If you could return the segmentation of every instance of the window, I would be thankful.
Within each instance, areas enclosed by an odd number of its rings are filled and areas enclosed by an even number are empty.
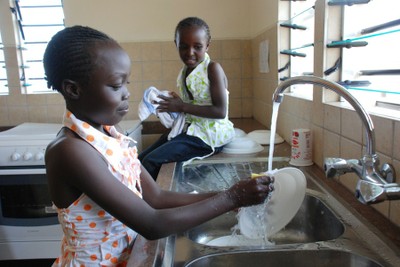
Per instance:
[[[21,36],[21,50],[23,63],[22,64],[23,73],[22,78],[23,82],[23,88],[25,88],[25,93],[31,94],[38,93],[52,93],[52,90],[48,90],[44,75],[44,71],[42,62],[45,49],[48,42],[54,34],[64,28],[64,18],[62,0],[37,0],[33,1],[29,0],[16,0],[17,12],[16,14],[20,27],[19,31]]]
[[[7,77],[5,65],[4,52],[3,48],[4,46],[2,42],[1,35],[0,36],[0,76],[0,95],[7,94],[8,91],[7,86]]]
[[[290,49],[281,51],[281,54],[288,54],[288,66],[290,70],[290,77],[309,75],[313,75],[314,47],[314,21],[315,9],[314,11],[315,0],[307,0],[305,1],[294,1],[290,2],[290,19],[280,24],[281,27],[286,27],[290,28]],[[297,96],[309,99],[312,98],[312,85],[295,85],[291,87],[291,91]]]
[[[368,109],[381,106],[390,107],[400,110],[400,53],[399,49],[400,39],[400,1],[396,0],[381,0],[377,1],[371,1],[367,4],[344,6],[343,40],[337,41],[350,46],[353,44],[358,47],[342,48],[342,82],[359,101]]]

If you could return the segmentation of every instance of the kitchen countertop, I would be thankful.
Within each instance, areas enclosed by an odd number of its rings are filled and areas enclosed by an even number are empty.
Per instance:
[[[350,204],[353,209],[352,212],[366,219],[371,224],[370,227],[374,232],[379,232],[382,237],[389,242],[391,242],[400,249],[400,228],[391,222],[385,217],[370,206],[362,204],[355,198],[354,194],[345,187],[336,181],[326,178],[322,170],[315,164],[311,166],[301,168],[311,168],[313,172],[318,173],[318,177],[322,177],[321,180],[333,194],[342,200]],[[157,249],[158,241],[149,241],[140,236],[139,235],[133,248],[132,255],[134,255],[130,260],[127,266],[129,267],[144,266],[157,266],[155,255],[157,255]],[[164,189],[170,190],[170,181],[173,176],[175,166],[175,162],[163,165],[157,180],[157,183]],[[275,145],[274,157],[286,157],[290,156],[290,145],[286,143]],[[269,146],[265,146],[263,151],[255,154],[238,155],[242,158],[249,157],[267,157]],[[239,157],[237,155],[231,154],[220,153],[211,157],[215,158]]]

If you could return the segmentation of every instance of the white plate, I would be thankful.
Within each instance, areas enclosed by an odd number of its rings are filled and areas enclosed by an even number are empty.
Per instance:
[[[258,143],[262,145],[269,145],[270,143],[270,138],[271,132],[268,130],[255,130],[247,134],[247,138],[248,137],[252,139]],[[280,136],[277,134],[275,134],[274,143],[275,144],[279,144],[284,142],[284,139]]]
[[[271,197],[264,206],[263,204],[240,209],[238,216],[239,228],[242,234],[249,238],[258,239],[263,238],[265,233],[267,238],[270,237],[279,231],[289,223],[296,214],[302,203],[305,195],[306,185],[306,179],[302,171],[293,167],[285,167],[274,172],[273,175],[275,177],[274,190]]]
[[[242,235],[231,235],[229,236],[224,236],[213,239],[206,243],[206,245],[211,246],[223,247],[230,246],[261,246],[265,245],[265,241],[262,238],[258,239],[252,239]]]
[[[222,151],[223,153],[234,154],[247,154],[260,152],[265,148],[250,138],[246,137],[235,137],[231,142],[225,145]]]
[[[264,148],[260,145],[250,148],[236,149],[233,149],[224,147],[222,151],[223,153],[232,154],[249,154],[261,152]]]

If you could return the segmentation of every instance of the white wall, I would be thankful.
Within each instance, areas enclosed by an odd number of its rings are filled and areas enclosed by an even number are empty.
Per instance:
[[[249,33],[251,38],[253,38],[272,26],[279,20],[279,12],[278,14],[279,6],[279,0],[251,0],[247,1],[241,1],[246,2],[250,5],[249,15],[250,25]]]
[[[277,20],[277,10],[278,0],[203,0],[199,1],[187,0],[116,0],[112,1],[106,0],[66,0],[64,4],[66,25],[70,26],[78,24],[92,27],[105,32],[120,42],[163,41],[172,41],[176,24],[183,18],[190,16],[197,16],[202,18],[210,25],[212,37],[216,39],[248,39],[259,33]]]

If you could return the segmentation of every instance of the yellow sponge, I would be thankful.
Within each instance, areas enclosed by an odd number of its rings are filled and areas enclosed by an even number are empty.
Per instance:
[[[251,173],[251,177],[252,179],[263,176],[263,174],[259,174]]]

